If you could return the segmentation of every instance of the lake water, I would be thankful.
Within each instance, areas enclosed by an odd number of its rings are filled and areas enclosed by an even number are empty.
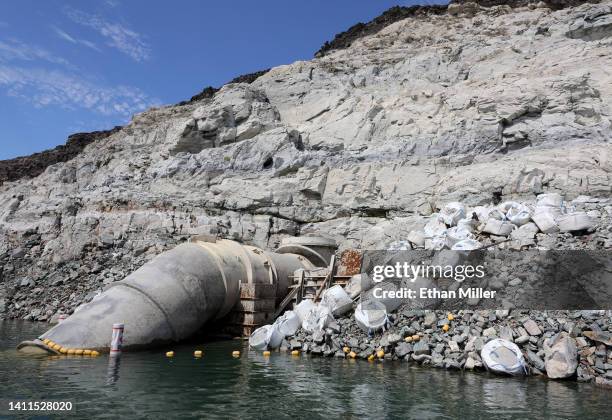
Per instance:
[[[75,407],[72,414],[62,413],[51,418],[147,418],[151,419],[230,418],[444,418],[610,418],[612,411],[612,391],[585,384],[529,378],[502,378],[483,373],[458,372],[419,367],[400,362],[371,363],[364,361],[333,359],[274,353],[268,358],[247,350],[245,343],[237,340],[189,344],[153,351],[122,354],[118,366],[106,355],[95,358],[76,357],[22,356],[13,349],[21,340],[34,338],[48,328],[48,324],[0,320],[0,418],[9,418],[8,401],[72,401]],[[204,350],[204,356],[198,360],[192,356],[194,349]],[[175,350],[175,358],[165,358],[165,350]],[[232,358],[232,350],[242,350],[241,358]]]

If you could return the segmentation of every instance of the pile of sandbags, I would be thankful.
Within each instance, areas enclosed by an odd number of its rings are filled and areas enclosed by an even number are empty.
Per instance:
[[[265,325],[255,330],[251,335],[249,339],[249,344],[251,348],[258,350],[275,349],[281,345],[283,338],[294,335],[300,327],[311,334],[317,331],[321,331],[328,327],[330,323],[334,321],[335,317],[342,316],[353,308],[353,301],[347,292],[339,285],[335,285],[324,291],[321,299],[321,303],[317,304],[309,299],[305,299],[295,306],[294,311],[286,311],[282,316],[278,317],[272,325]]]
[[[286,311],[282,316],[278,317],[274,323],[270,325],[265,325],[255,330],[249,337],[249,343],[250,347],[256,350],[261,350],[274,349],[279,347],[285,337],[294,335],[300,326],[301,325],[301,321],[297,313],[293,311]]]
[[[585,212],[576,211],[571,206],[567,206],[562,197],[556,193],[538,194],[535,203],[521,203],[514,201],[507,201],[495,206],[478,206],[470,208],[458,202],[451,202],[442,207],[439,213],[434,213],[421,231],[410,231],[405,240],[391,244],[393,249],[407,249],[405,242],[409,242],[413,248],[423,248],[436,250],[447,249],[464,251],[478,249],[484,245],[477,239],[484,236],[509,237],[520,247],[535,245],[535,235],[540,232],[544,233],[588,231],[596,227],[596,221]]]

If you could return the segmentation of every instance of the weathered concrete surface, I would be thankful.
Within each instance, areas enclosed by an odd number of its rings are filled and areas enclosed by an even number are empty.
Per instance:
[[[355,40],[349,48],[327,52],[324,57],[274,68],[250,83],[227,84],[210,98],[143,112],[120,131],[91,145],[71,161],[51,165],[37,178],[0,185],[0,315],[46,320],[89,299],[107,285],[122,278],[154,255],[197,233],[213,234],[273,249],[287,235],[314,233],[330,236],[344,247],[383,247],[422,227],[426,216],[450,201],[461,201],[469,205],[487,204],[500,199],[531,199],[539,192],[560,192],[568,201],[580,195],[610,197],[610,151],[612,80],[611,1],[553,10],[547,7],[457,6],[452,14],[418,16],[395,22],[374,34]],[[596,208],[600,218],[597,236],[608,238],[612,209],[607,205]]]
[[[182,244],[171,250],[161,254],[122,280],[115,283],[103,293],[90,302],[81,306],[70,316],[38,338],[52,348],[81,349],[109,350],[111,330],[116,323],[128,323],[122,342],[124,348],[145,348],[170,342],[176,342],[190,337],[204,326],[227,315],[240,302],[241,284],[258,284],[273,285],[278,299],[282,299],[287,293],[288,275],[298,269],[313,268],[312,264],[296,254],[266,254],[260,249],[241,245],[234,241],[220,240],[215,242],[197,242]],[[36,342],[31,345],[23,342],[19,349],[41,346]]]

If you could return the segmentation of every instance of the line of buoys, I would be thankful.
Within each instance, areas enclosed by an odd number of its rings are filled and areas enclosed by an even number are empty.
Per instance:
[[[60,345],[56,343],[49,339],[45,338],[42,341],[46,346],[64,355],[85,356],[98,356],[101,354],[97,351],[93,350],[88,350],[67,348]]]
[[[203,355],[203,351],[201,350],[195,350],[193,354],[195,358],[201,358]],[[168,351],[164,354],[169,358],[174,357],[175,353],[174,351]],[[241,353],[240,351],[236,350],[232,352],[232,356],[235,357],[240,357]],[[268,357],[272,354],[271,353],[270,351],[263,351],[263,356]],[[298,355],[300,353],[296,350],[295,350],[291,353],[294,355]]]

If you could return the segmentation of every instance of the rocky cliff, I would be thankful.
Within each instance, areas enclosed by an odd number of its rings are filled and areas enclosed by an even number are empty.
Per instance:
[[[430,13],[408,13],[350,37],[350,41],[326,47],[314,59],[281,66],[198,96],[179,105],[153,109],[136,116],[127,126],[86,146],[71,160],[55,163],[33,178],[8,177],[0,189],[0,315],[45,320],[59,311],[68,311],[158,253],[195,234],[212,234],[272,248],[286,235],[321,234],[335,238],[343,248],[382,248],[424,226],[428,216],[452,200],[474,206],[506,199],[532,200],[540,192],[560,192],[567,200],[586,195],[601,203],[596,234],[609,247],[611,207],[608,200],[611,188],[612,0],[595,4],[579,2],[546,2],[506,5],[458,2]]]

